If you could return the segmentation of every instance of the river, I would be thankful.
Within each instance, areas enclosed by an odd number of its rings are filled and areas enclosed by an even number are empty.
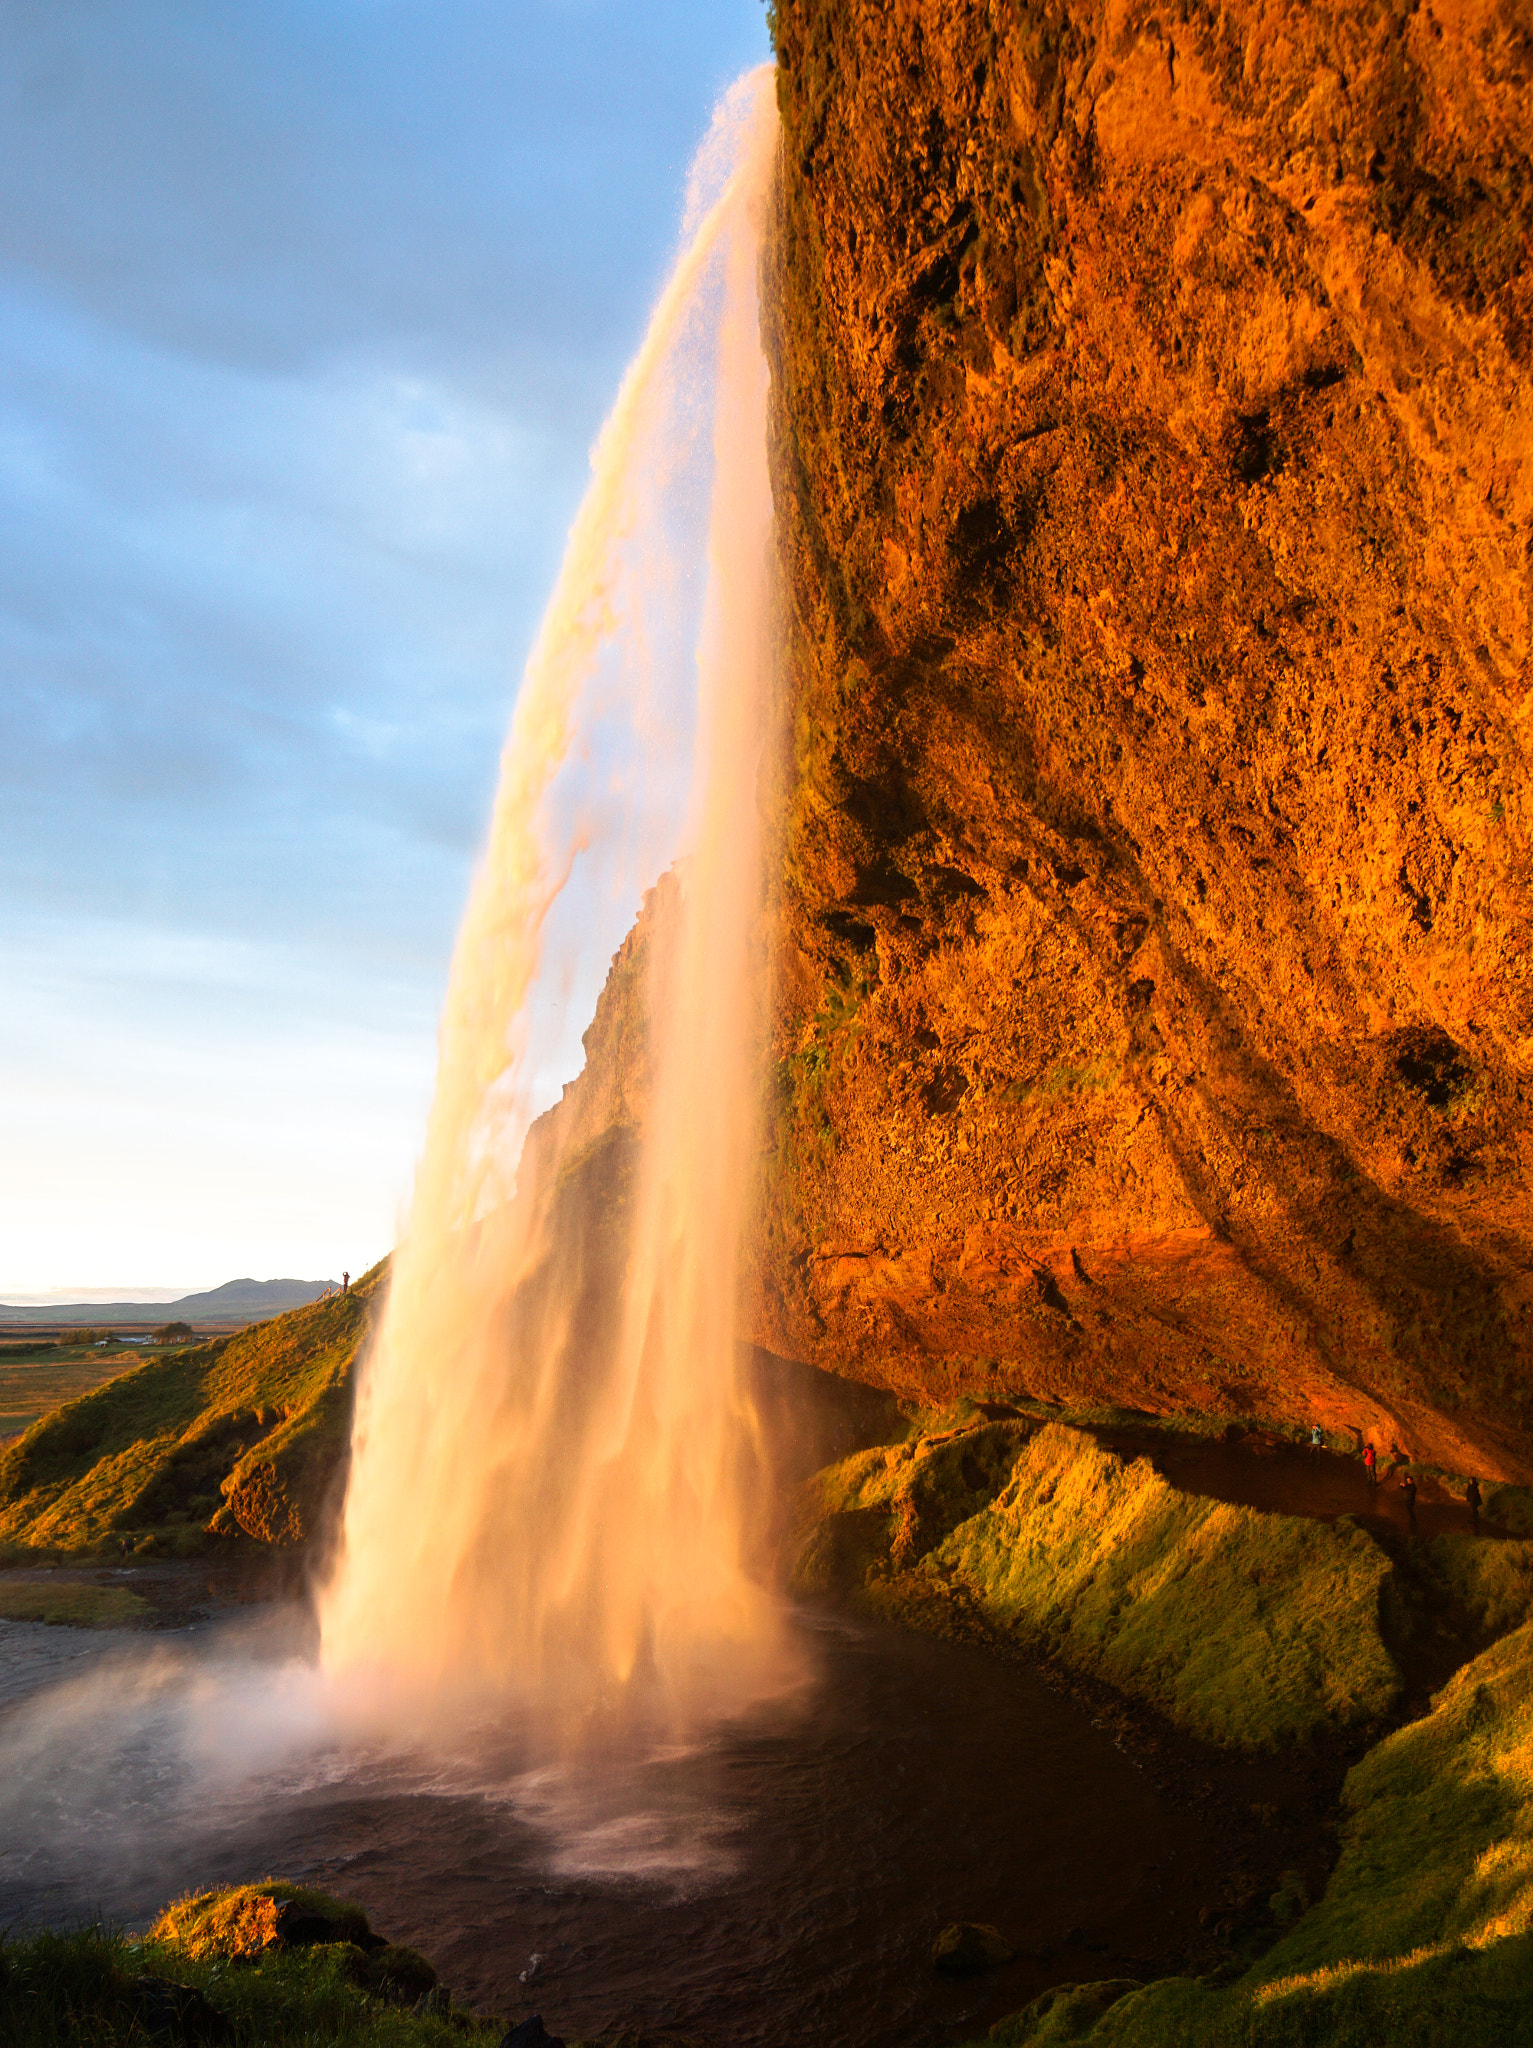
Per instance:
[[[1196,1819],[1172,1811],[1087,1713],[1033,1676],[969,1647],[807,1612],[795,1617],[819,1675],[800,1695],[685,1748],[585,1757],[578,1767],[532,1762],[511,1729],[491,1725],[432,1755],[341,1743],[327,1729],[300,1612],[277,1610],[147,1638],[0,1624],[1,1922],[64,1924],[96,1913],[138,1927],[171,1895],[273,1873],[334,1890],[364,1906],[378,1930],[429,1955],[460,2001],[515,2017],[533,2009],[569,2038],[627,2028],[682,2031],[728,2046],[801,2040],[874,2048],[963,2040],[1056,1981],[1160,1973],[1190,1936],[1198,1867],[1211,1851]],[[932,1938],[947,1921],[992,1921],[1023,1950],[1015,1963],[981,1978],[946,1980],[930,1968]]]

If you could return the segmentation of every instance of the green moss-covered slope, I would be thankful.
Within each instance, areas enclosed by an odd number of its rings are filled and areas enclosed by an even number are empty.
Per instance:
[[[1143,1458],[1126,1463],[1077,1429],[1005,1421],[917,1434],[901,1446],[865,1451],[815,1476],[804,1491],[795,1579],[802,1593],[842,1592],[868,1610],[927,1623],[955,1598],[985,1621],[1154,1706],[1176,1725],[1212,1742],[1257,1751],[1384,1719],[1399,1693],[1401,1679],[1380,1632],[1380,1601],[1391,1560],[1363,1529],[1242,1508],[1178,1491]]]
[[[346,1454],[355,1366],[387,1273],[381,1263],[346,1292],[221,1338],[155,1358],[43,1417],[0,1456],[0,1538],[11,1544],[68,1552],[123,1548],[192,1554],[219,1537],[241,1536],[281,1549],[311,1538]]]

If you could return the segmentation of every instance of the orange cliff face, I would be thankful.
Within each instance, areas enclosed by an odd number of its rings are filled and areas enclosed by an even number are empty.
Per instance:
[[[772,1133],[753,1286],[753,1335],[771,1349],[911,1393],[1004,1392],[1346,1424],[1462,1471],[1533,1477],[1533,659],[1533,38],[1516,4],[1394,8],[1254,0],[1166,8],[924,0],[777,0],[784,167],[768,268],[773,435],[792,731],[778,796],[784,833]]]

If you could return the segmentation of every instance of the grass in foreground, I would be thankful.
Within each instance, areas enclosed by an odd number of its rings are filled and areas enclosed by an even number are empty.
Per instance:
[[[1143,1459],[1128,1464],[1084,1434],[1060,1425],[958,1420],[897,1445],[863,1452],[817,1475],[806,1486],[794,1585],[803,1594],[838,1592],[865,1610],[928,1627],[958,1600],[996,1626],[1151,1704],[1174,1724],[1212,1742],[1256,1751],[1309,1739],[1327,1730],[1381,1722],[1398,1696],[1401,1679],[1380,1633],[1380,1593],[1392,1570],[1388,1557],[1364,1530],[1235,1507],[1178,1491]]]
[[[152,1614],[150,1603],[127,1589],[7,1575],[0,1578],[0,1620],[40,1622],[55,1625],[98,1628],[131,1626]]]
[[[218,1957],[196,1958],[177,1945],[150,1938],[140,1941],[103,1929],[88,1929],[66,1934],[45,1934],[0,1946],[0,2038],[12,2048],[142,2048],[153,2039],[228,2040],[241,2048],[455,2048],[498,2042],[505,2028],[496,2022],[477,2024],[468,2015],[416,2014],[360,1982],[369,1958],[347,1942],[277,1952],[247,1961]],[[229,2028],[228,2034],[193,2007],[182,2024],[163,2032],[155,2023],[170,2001],[141,1981],[146,1978],[193,1989]]]
[[[385,1943],[372,1932],[361,1909],[326,1894],[273,1879],[189,1896],[169,1906],[142,1940],[100,1926],[0,1943],[0,2041],[8,2048],[146,2048],[151,2040],[228,2044],[230,2048],[492,2048],[520,2021],[475,2014],[455,2004],[428,1961],[413,1950]],[[697,2048],[680,2037],[626,2035],[608,2041],[606,2048]],[[603,2042],[573,2041],[568,2048],[604,2048]]]

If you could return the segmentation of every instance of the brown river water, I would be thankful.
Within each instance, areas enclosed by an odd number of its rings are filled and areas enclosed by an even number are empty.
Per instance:
[[[378,1931],[426,1952],[460,2001],[513,2018],[539,2010],[551,2031],[573,2038],[626,2028],[683,2030],[726,2048],[799,2041],[885,2048],[963,2041],[1058,1981],[1165,1974],[1196,1941],[1199,1889],[1219,1859],[1208,1817],[1174,1809],[1082,1705],[977,1649],[814,1613],[797,1617],[819,1676],[803,1693],[690,1747],[586,1758],[578,1768],[532,1761],[509,1729],[490,1727],[431,1757],[341,1746],[325,1726],[299,1615],[273,1611],[145,1637],[0,1624],[0,1925],[66,1924],[95,1915],[140,1927],[167,1898],[205,1885],[279,1875],[329,1888],[364,1906]],[[943,1979],[929,1965],[937,1930],[960,1918],[993,1922],[1022,1949],[1015,1963],[979,1979]]]

